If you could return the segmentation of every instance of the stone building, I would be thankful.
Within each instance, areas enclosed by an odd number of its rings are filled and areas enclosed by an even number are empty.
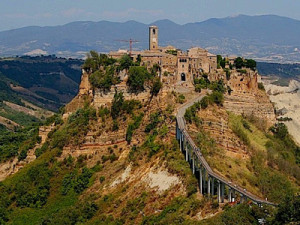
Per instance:
[[[192,48],[186,51],[186,52],[179,50],[172,46],[162,47],[159,46],[159,38],[158,34],[159,30],[157,26],[149,26],[149,49],[142,51],[135,51],[129,52],[126,50],[121,50],[108,53],[111,57],[119,59],[125,54],[130,54],[135,61],[140,54],[141,58],[142,65],[143,65],[149,68],[156,64],[160,65],[161,71],[160,75],[167,74],[174,77],[173,81],[176,83],[192,83],[194,78],[194,77],[198,76],[203,73],[209,73],[213,72],[217,70],[217,56],[208,52],[207,50],[197,47]]]

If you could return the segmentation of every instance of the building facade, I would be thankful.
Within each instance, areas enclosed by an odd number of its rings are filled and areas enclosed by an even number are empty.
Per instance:
[[[141,64],[149,68],[156,64],[160,66],[161,70],[161,75],[165,74],[175,77],[175,82],[185,82],[192,83],[194,78],[204,73],[209,73],[217,70],[217,56],[208,52],[207,50],[198,47],[192,48],[185,52],[177,49],[174,46],[160,47],[159,44],[158,32],[159,30],[157,26],[149,26],[149,49],[142,51],[135,51],[131,52],[131,57],[135,60],[140,54],[141,58]],[[129,54],[129,52],[125,50],[120,50],[116,52],[110,52],[109,55],[114,58],[121,58],[125,54]]]

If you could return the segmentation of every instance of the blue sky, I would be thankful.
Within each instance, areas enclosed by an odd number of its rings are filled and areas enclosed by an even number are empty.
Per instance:
[[[114,21],[122,21],[134,20],[146,23],[150,23],[160,19],[169,19],[177,23],[182,24],[190,22],[197,22],[214,17],[218,18],[223,17],[232,16],[240,14],[253,15],[272,14],[290,17],[300,20],[300,0],[147,0],[73,0],[0,0],[0,30],[4,30],[22,27],[32,25],[46,26],[51,25],[59,25],[75,21],[86,21],[84,20],[95,21],[105,20]]]

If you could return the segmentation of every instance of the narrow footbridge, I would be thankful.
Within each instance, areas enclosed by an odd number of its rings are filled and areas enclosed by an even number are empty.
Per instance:
[[[264,204],[276,206],[276,204],[267,201],[260,198],[249,192],[245,189],[232,182],[213,171],[202,154],[201,151],[194,142],[187,131],[184,116],[186,109],[193,105],[196,102],[200,101],[205,95],[201,95],[192,100],[185,104],[179,109],[176,117],[177,121],[176,126],[176,138],[179,142],[181,151],[185,156],[187,162],[189,162],[193,172],[199,181],[199,187],[201,194],[214,195],[216,189],[218,202],[224,202],[225,195],[229,202],[235,202],[239,199],[241,203],[251,200],[260,206]]]

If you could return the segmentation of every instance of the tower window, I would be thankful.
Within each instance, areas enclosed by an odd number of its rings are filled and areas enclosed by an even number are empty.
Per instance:
[[[155,35],[156,34],[156,30],[154,28],[153,30],[153,34]]]

